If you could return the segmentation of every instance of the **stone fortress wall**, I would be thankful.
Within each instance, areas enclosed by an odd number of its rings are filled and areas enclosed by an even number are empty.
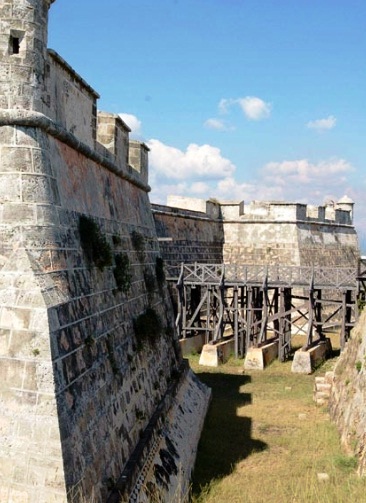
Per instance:
[[[359,475],[365,476],[366,472],[366,440],[365,436],[366,428],[366,408],[365,404],[366,396],[365,392],[366,386],[366,311],[363,310],[357,324],[351,332],[351,336],[334,369],[330,400],[330,416],[338,428],[343,446],[348,454],[357,457],[359,461],[358,470]]]
[[[129,140],[129,127],[116,115],[97,111],[98,94],[54,51],[47,50],[47,16],[52,0],[3,0],[0,5],[0,468],[0,501],[61,502],[70,501],[118,501],[118,492],[134,501],[148,501],[159,495],[168,502],[179,484],[184,492],[188,482],[210,394],[184,365],[175,336],[172,304],[160,271],[161,257],[171,264],[191,262],[281,263],[299,265],[349,265],[358,258],[357,236],[352,223],[353,204],[345,199],[334,207],[314,208],[288,203],[225,203],[177,198],[168,201],[168,206],[154,205],[152,213],[148,195],[148,148],[142,143]],[[141,328],[141,322],[151,328],[147,335]]]
[[[214,263],[220,262],[255,265],[276,264],[299,266],[311,266],[346,267],[356,266],[360,255],[357,234],[353,224],[353,202],[345,196],[337,203],[326,206],[312,206],[298,203],[254,201],[250,203],[194,199],[180,196],[172,196],[168,198],[167,206],[152,205],[155,222],[159,239],[163,240],[162,254],[167,263],[178,264],[183,261]],[[188,243],[196,243],[196,249],[187,249]],[[213,235],[215,240],[209,243]],[[202,245],[201,252],[196,251]]]
[[[120,497],[134,501],[149,501],[158,494],[167,502],[179,485],[184,492],[188,483],[210,394],[184,364],[174,332],[173,312],[161,268],[160,251],[148,196],[147,146],[129,139],[129,129],[118,116],[97,111],[97,94],[56,52],[47,50],[47,18],[51,0],[3,0],[0,5],[0,410],[0,501],[7,502],[119,501]]]

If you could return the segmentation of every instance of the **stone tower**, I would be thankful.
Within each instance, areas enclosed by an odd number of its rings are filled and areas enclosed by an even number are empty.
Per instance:
[[[0,85],[1,109],[20,109],[42,111],[42,104],[45,74],[47,70],[47,41],[48,11],[51,4],[55,0],[4,0],[0,8],[0,16],[2,20],[0,38],[0,59],[2,75]]]
[[[56,182],[50,178],[50,159],[47,150],[47,133],[35,127],[36,116],[43,112],[44,85],[47,68],[47,37],[48,11],[52,0],[3,0],[0,5],[0,183],[0,388],[1,411],[0,432],[0,501],[50,501],[59,495],[58,501],[64,501],[65,488],[62,454],[54,388],[47,305],[40,283],[35,279],[35,269],[42,269],[39,261],[40,251],[36,252],[37,244],[30,245],[30,240],[38,236],[42,242],[47,234],[52,241],[51,224],[44,219],[54,201],[49,197]]]

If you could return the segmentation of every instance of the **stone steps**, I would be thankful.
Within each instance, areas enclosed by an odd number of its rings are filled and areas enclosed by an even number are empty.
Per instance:
[[[315,377],[314,387],[313,392],[313,399],[317,405],[326,405],[328,404],[331,392],[334,373],[332,372],[326,372],[325,376],[321,376]]]

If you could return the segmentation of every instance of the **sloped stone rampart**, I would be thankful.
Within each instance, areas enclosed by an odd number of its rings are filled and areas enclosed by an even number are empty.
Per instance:
[[[0,129],[2,142],[1,149],[12,161],[10,165],[2,164],[1,181],[9,190],[2,194],[0,235],[1,239],[0,346],[1,399],[2,409],[0,463],[1,473],[6,475],[0,489],[1,501],[7,502],[22,497],[32,502],[66,501],[66,491],[70,500],[105,500],[139,442],[140,438],[177,372],[181,359],[179,348],[174,338],[172,311],[166,287],[158,284],[155,267],[160,252],[146,190],[99,164],[93,159],[36,127],[5,126]],[[112,263],[102,269],[91,263],[81,245],[79,228],[80,216],[91,217],[112,249]],[[162,326],[157,339],[137,340],[133,322],[149,307],[156,312]],[[128,291],[119,291],[114,274],[115,255],[126,253],[130,264],[131,285]],[[203,416],[197,421],[195,414],[204,414],[208,396],[207,390],[199,395],[200,409],[190,407],[193,424],[198,427],[195,434],[198,439]],[[140,236],[140,248],[136,249],[133,234]],[[161,483],[163,492],[172,488]]]
[[[119,116],[97,111],[97,93],[56,53],[47,49],[48,10],[53,0],[7,0],[0,5],[0,60],[2,68],[0,86],[0,502],[24,501],[28,503],[101,502],[106,500],[147,433],[158,410],[166,410],[164,426],[182,464],[184,477],[188,478],[210,393],[189,372],[181,373],[182,358],[176,337],[171,303],[162,273],[158,274],[160,251],[148,196],[147,145],[129,139],[129,129]],[[155,485],[164,499],[174,488],[175,480],[157,479],[153,470],[144,481]],[[158,438],[161,429],[151,432],[151,438]],[[175,428],[180,428],[180,439],[174,439]],[[170,418],[178,423],[169,425]]]
[[[366,475],[366,311],[363,311],[357,324],[351,333],[351,336],[335,367],[329,404],[331,417],[336,424],[340,432],[342,443],[350,454],[355,455],[359,458],[359,475]]]

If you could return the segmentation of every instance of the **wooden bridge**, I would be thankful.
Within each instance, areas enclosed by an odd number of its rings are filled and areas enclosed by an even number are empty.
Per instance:
[[[219,341],[226,335],[234,336],[236,357],[244,357],[248,348],[261,346],[271,339],[279,339],[279,359],[284,362],[291,349],[291,336],[298,334],[307,335],[304,347],[308,348],[326,337],[324,333],[340,329],[340,346],[343,348],[357,317],[356,301],[359,285],[360,272],[355,268],[338,268],[273,265],[199,264],[196,263],[167,268],[167,279],[177,285],[177,311],[176,324],[180,338],[186,338],[204,332],[206,343]]]

